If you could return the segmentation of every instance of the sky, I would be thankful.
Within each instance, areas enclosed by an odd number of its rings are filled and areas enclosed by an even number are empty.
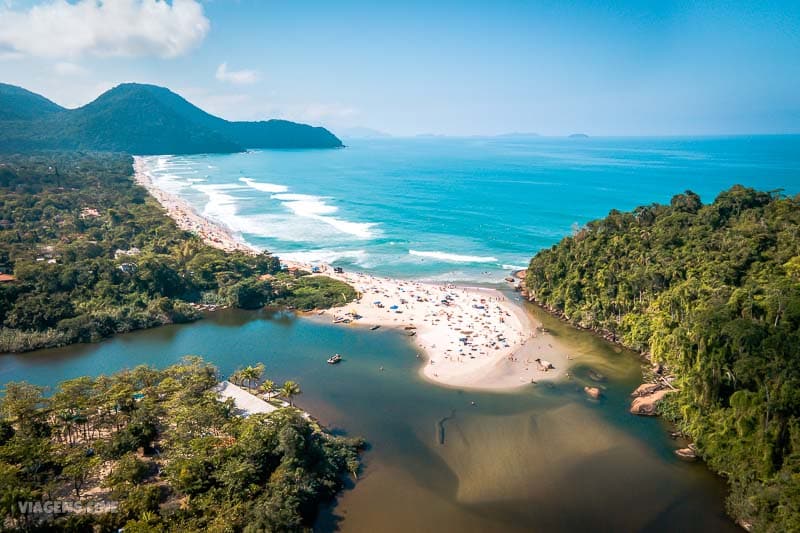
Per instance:
[[[392,134],[491,135],[516,132],[562,135],[579,132],[595,135],[690,135],[800,133],[800,1],[738,0],[701,2],[658,0],[401,1],[141,0],[0,0],[0,81],[23,86],[68,107],[82,106],[117,84],[130,81],[166,86],[208,111],[231,120],[282,118],[327,126],[335,132],[363,126]]]

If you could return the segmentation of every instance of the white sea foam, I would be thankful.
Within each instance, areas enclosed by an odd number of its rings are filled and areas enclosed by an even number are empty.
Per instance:
[[[143,157],[157,187],[181,196],[187,186],[199,191],[208,196],[208,201],[200,213],[211,218],[238,232],[296,242],[332,242],[343,238],[371,239],[380,234],[377,223],[351,221],[339,216],[332,216],[339,211],[338,207],[329,203],[330,197],[288,192],[290,187],[280,184],[263,182],[244,176],[237,178],[243,184],[207,184],[198,177],[182,175],[190,173],[182,170],[188,166],[193,174],[200,173],[190,162],[173,156]],[[244,216],[238,214],[238,199],[230,194],[231,190],[240,190],[248,188],[271,194],[270,198],[279,202],[281,206],[288,210],[287,214],[268,213]],[[309,224],[308,219],[318,222],[318,224]],[[210,168],[217,168],[212,165],[206,165]]]
[[[337,212],[337,207],[326,204],[323,197],[300,194],[276,194],[271,197],[282,201],[283,205],[299,216],[312,217],[331,214]]]
[[[284,185],[270,183],[264,182],[259,182],[247,177],[240,177],[239,181],[246,183],[250,187],[256,190],[264,192],[273,193],[282,193],[288,191],[288,187]]]
[[[505,270],[510,270],[514,271],[519,270],[524,270],[528,268],[527,266],[522,266],[506,264],[502,264],[501,267]]]
[[[353,222],[330,216],[338,211],[337,207],[325,203],[326,197],[302,194],[287,193],[273,194],[272,198],[282,201],[282,205],[299,216],[313,219],[328,225],[343,233],[349,234],[361,239],[369,239],[376,236],[375,223]]]
[[[362,266],[367,266],[368,253],[364,250],[337,250],[321,249],[319,250],[313,250],[298,252],[283,252],[279,254],[282,259],[310,264],[319,263],[332,263],[338,260],[345,259],[355,264]]]
[[[237,215],[238,210],[236,198],[227,192],[231,190],[239,189],[240,187],[236,185],[200,185],[196,184],[192,186],[206,195],[209,200],[204,209],[202,214],[215,219],[225,224],[232,229],[237,231],[241,231],[242,221]]]
[[[409,250],[409,255],[434,259],[447,262],[472,263],[495,263],[499,260],[495,257],[489,256],[480,256],[462,255],[436,251],[425,251]]]

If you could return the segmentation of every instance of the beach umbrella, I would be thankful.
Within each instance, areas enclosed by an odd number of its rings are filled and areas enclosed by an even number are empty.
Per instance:
[[[398,309],[398,306],[397,305],[393,305],[389,308],[392,310],[394,310]]]

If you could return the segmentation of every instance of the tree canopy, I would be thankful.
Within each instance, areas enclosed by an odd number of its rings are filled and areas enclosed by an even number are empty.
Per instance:
[[[304,531],[312,527],[320,504],[333,498],[342,489],[345,476],[357,472],[362,441],[332,436],[292,407],[244,418],[235,414],[231,400],[220,401],[213,387],[218,382],[217,369],[196,357],[187,357],[180,363],[162,370],[142,366],[108,376],[75,378],[60,383],[49,398],[43,389],[26,383],[7,383],[0,398],[0,517],[5,529],[73,531],[244,531]],[[111,504],[101,512],[40,514],[22,513],[18,503],[67,499]]]
[[[274,304],[306,310],[342,305],[357,295],[350,285],[322,276],[295,276],[281,270],[280,260],[267,252],[255,255],[239,252],[227,253],[204,244],[196,237],[179,229],[147,192],[132,181],[132,158],[122,155],[73,152],[0,157],[0,273],[15,276],[16,281],[0,283],[0,353],[97,340],[112,334],[169,323],[190,321],[200,317],[196,304],[227,305],[250,309]]]

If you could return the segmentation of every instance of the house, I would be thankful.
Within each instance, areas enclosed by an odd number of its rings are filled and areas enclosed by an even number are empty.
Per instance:
[[[141,250],[136,247],[133,247],[127,250],[117,249],[114,254],[114,258],[117,259],[128,256],[129,257],[135,256],[140,254]]]
[[[0,274],[0,283],[9,283],[17,281],[17,279],[14,275],[6,274]]]

